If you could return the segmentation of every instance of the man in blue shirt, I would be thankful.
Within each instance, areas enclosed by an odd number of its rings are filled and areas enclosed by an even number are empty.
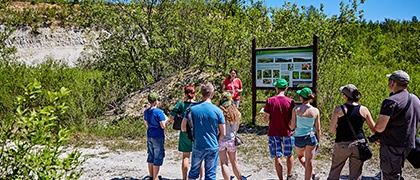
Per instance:
[[[193,145],[191,168],[188,177],[191,180],[199,178],[200,167],[204,159],[205,165],[205,180],[216,180],[216,175],[218,159],[218,143],[225,135],[225,121],[223,113],[220,108],[211,103],[214,93],[214,86],[208,82],[201,85],[202,101],[192,106],[189,111],[187,111],[186,117],[191,119],[193,123],[194,140]],[[184,118],[181,129],[182,131],[186,131],[186,118]]]

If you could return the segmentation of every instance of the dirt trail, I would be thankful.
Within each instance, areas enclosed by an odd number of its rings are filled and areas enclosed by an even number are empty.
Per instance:
[[[89,158],[83,166],[84,170],[84,175],[80,178],[84,180],[97,179],[107,179],[111,180],[128,179],[134,180],[139,179],[144,179],[148,174],[147,164],[146,162],[147,154],[146,150],[130,152],[128,151],[111,151],[103,146],[99,145],[94,148],[82,148],[78,150],[81,150],[85,156]],[[255,163],[246,163],[248,157],[244,157],[244,152],[239,152],[238,159],[242,173],[248,180],[258,180],[265,179],[270,180],[277,179],[272,160],[270,158],[258,156],[253,157]],[[181,157],[180,153],[175,148],[167,148],[165,160],[160,172],[162,179],[171,180],[181,179],[180,163]],[[321,179],[326,179],[328,174],[330,163],[329,159],[318,159],[314,161],[315,172],[316,172],[320,175]],[[375,178],[368,178],[375,175],[378,171],[378,166],[368,162],[364,167],[363,175],[365,180]],[[303,179],[304,175],[304,170],[295,157],[295,163],[293,172],[298,175],[298,179]],[[413,173],[418,175],[418,170],[414,170],[411,168],[406,168],[404,172],[406,179],[417,179],[413,177]],[[217,179],[222,179],[220,167],[218,167],[217,174]],[[342,174],[348,174],[347,165],[343,170]],[[285,163],[284,158],[281,162]],[[344,175],[342,179],[345,179]]]

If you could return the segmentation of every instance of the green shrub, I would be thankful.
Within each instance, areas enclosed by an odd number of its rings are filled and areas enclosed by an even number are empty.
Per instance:
[[[62,98],[69,95],[70,91],[64,87],[56,92],[46,91],[42,90],[40,82],[36,81],[25,86],[23,95],[18,96],[16,102],[15,117],[10,119],[2,119],[1,124],[0,143],[2,147],[0,151],[0,179],[59,179],[63,178],[70,179],[76,179],[80,177],[82,173],[80,167],[84,161],[79,151],[73,150],[70,152],[66,152],[63,147],[69,139],[73,131],[57,125],[58,118],[60,114],[64,114],[68,107]]]
[[[115,98],[109,97],[114,95],[109,93],[107,82],[102,76],[102,72],[95,70],[72,68],[66,66],[50,60],[45,63],[40,64],[34,67],[27,67],[26,65],[18,63],[1,63],[0,74],[0,95],[0,117],[5,118],[9,118],[13,116],[14,107],[13,102],[15,98],[20,92],[20,87],[31,82],[35,79],[38,79],[46,89],[56,91],[60,90],[60,87],[69,87],[70,93],[68,96],[64,97],[67,103],[68,107],[67,111],[63,114],[60,113],[59,124],[65,126],[85,125],[88,118],[96,117],[106,109],[108,104]],[[46,99],[38,99],[39,103],[42,103]]]

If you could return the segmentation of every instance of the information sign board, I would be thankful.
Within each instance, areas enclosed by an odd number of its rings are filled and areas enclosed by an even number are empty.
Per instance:
[[[255,49],[255,70],[256,74],[255,78],[256,88],[273,87],[272,83],[281,78],[286,79],[289,84],[289,88],[293,87],[294,88],[313,87],[313,80],[314,74],[313,67],[314,63],[313,52],[313,47],[302,47],[304,48],[288,49]]]

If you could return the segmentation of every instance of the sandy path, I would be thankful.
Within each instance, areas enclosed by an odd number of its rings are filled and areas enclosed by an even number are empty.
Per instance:
[[[144,179],[148,174],[146,159],[147,157],[147,150],[133,152],[123,151],[111,151],[104,147],[99,145],[94,148],[81,148],[80,151],[82,151],[84,156],[89,158],[83,166],[84,170],[84,173],[81,179],[107,179],[111,180],[128,179]],[[255,164],[260,164],[259,168],[250,163],[243,163],[241,154],[240,152],[238,160],[243,174],[250,180],[273,179],[277,179],[275,173],[273,162],[269,158],[255,157]],[[172,180],[181,179],[180,163],[181,156],[177,150],[173,149],[166,149],[166,155],[163,166],[161,168],[160,174],[163,179]],[[321,178],[326,180],[330,164],[329,160],[315,160],[314,164],[316,173],[317,171]],[[298,175],[298,179],[303,179],[304,175],[304,170],[295,158],[294,173]],[[377,167],[370,165],[364,167],[364,176],[373,176],[377,171]],[[220,167],[218,165],[217,178],[222,179]],[[342,174],[347,174],[347,166],[343,170]],[[365,179],[372,179],[370,178],[362,178]]]

